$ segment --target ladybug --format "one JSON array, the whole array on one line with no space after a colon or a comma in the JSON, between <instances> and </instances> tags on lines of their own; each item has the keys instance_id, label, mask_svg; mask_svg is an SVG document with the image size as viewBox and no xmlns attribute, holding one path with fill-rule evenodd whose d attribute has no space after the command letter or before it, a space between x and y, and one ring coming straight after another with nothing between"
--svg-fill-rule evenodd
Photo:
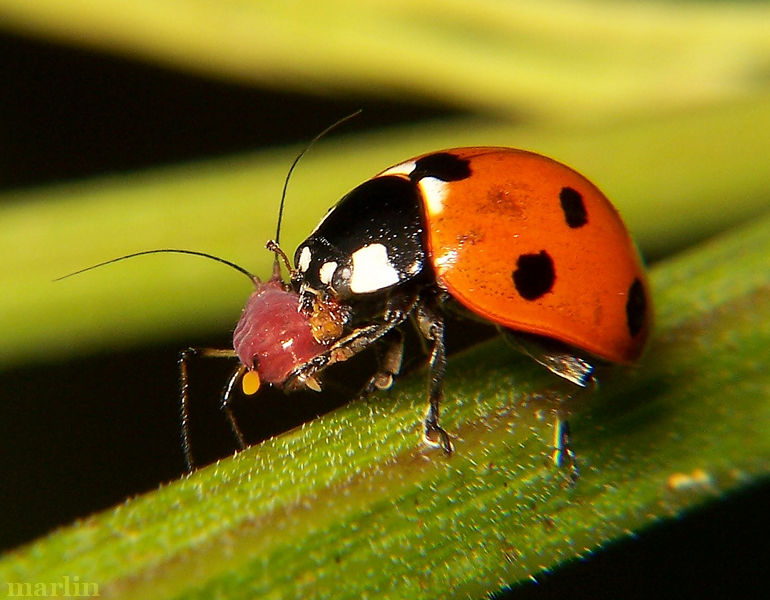
<instances>
[{"instance_id":1,"label":"ladybug","mask_svg":"<svg viewBox=\"0 0 770 600\"><path fill-rule=\"evenodd\" d=\"M247 445L230 409L231 394L239 381L245 395L256 394L263 382L288 392L305 388L321 390L319 377L325 369L375 345L381 362L361 394L389 388L401 367L405 325L411 317L429 347L428 406L423 429L425 442L452 453L451 438L438 423L447 361L444 342L445 316L451 314L492 323L513 345L557 375L583 388L596 382L594 371L599 362L630 364L640 357L652 326L652 307L643 262L617 211L599 189L576 171L543 155L505 147L465 147L429 153L392 166L352 190L331 208L290 260L277 243L286 184L303 151L292 164L284 186L276 238L266 245L275 255L273 275L266 283L233 262L202 252L176 249L150 250L127 255L64 276L144 254L171 252L201 256L226 264L247 276L255 287L234 331L233 350L189 348L180 354L182 437L187 469L193 469L188 423L188 363L191 356L236 357L241 362L225 386L221 404L241 448ZM557 410L554 461L560 465L566 456L577 476L576 458L569 445L569 426ZM289 281L281 279L281 261L289 272Z\"/></svg>"},{"instance_id":2,"label":"ladybug","mask_svg":"<svg viewBox=\"0 0 770 600\"><path fill-rule=\"evenodd\" d=\"M282 283L277 270L269 284L280 303L271 309L264 303L264 283L255 291L235 330L234 347L251 392L257 390L259 377L287 391L303 388L319 389L318 375L326 368L375 345L380 346L381 365L363 391L389 388L400 369L403 350L403 327L412 316L430 349L428 407L424 423L424 440L452 453L451 438L438 423L447 361L444 342L445 316L451 312L494 324L514 344L552 372L583 388L593 381L596 361L629 364L641 355L651 327L651 304L644 268L638 252L615 208L596 186L571 168L536 153L503 147L467 147L429 153L392 166L354 189L333 206L295 253L292 262L274 241L267 244L289 269L289 283ZM564 419L557 417L557 463L567 451L569 430ZM282 322L280 331L265 325ZM287 356L286 347L300 351Z\"/></svg>"}]
</instances>

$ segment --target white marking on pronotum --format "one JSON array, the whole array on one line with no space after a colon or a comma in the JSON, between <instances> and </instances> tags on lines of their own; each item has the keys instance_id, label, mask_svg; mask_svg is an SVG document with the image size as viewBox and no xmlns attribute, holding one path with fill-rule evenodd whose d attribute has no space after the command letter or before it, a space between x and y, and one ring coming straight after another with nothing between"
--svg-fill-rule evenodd
<instances>
[{"instance_id":1,"label":"white marking on pronotum","mask_svg":"<svg viewBox=\"0 0 770 600\"><path fill-rule=\"evenodd\" d=\"M427 206L427 210L430 215L439 215L443 210L443 203L449 191L449 185L445 182L433 177L426 177L419 180L418 186L419 186L424 200Z\"/></svg>"},{"instance_id":2,"label":"white marking on pronotum","mask_svg":"<svg viewBox=\"0 0 770 600\"><path fill-rule=\"evenodd\" d=\"M322 283L329 285L336 270L339 263L333 261L329 261L322 265L319 271L319 278Z\"/></svg>"},{"instance_id":3,"label":"white marking on pronotum","mask_svg":"<svg viewBox=\"0 0 770 600\"><path fill-rule=\"evenodd\" d=\"M298 266L301 272L305 272L308 270L310 263L312 255L310 250L307 246L302 249L298 262Z\"/></svg>"},{"instance_id":4,"label":"white marking on pronotum","mask_svg":"<svg viewBox=\"0 0 770 600\"><path fill-rule=\"evenodd\" d=\"M398 283L399 279L398 273L388 258L385 246L381 244L371 244L361 248L352 254L352 273L350 279L350 290L354 293L367 293L377 291Z\"/></svg>"},{"instance_id":5,"label":"white marking on pronotum","mask_svg":"<svg viewBox=\"0 0 770 600\"><path fill-rule=\"evenodd\" d=\"M445 253L435 258L434 262L436 270L439 275L443 275L448 270L454 266L457 260L458 256L457 250L447 250Z\"/></svg>"},{"instance_id":6,"label":"white marking on pronotum","mask_svg":"<svg viewBox=\"0 0 770 600\"><path fill-rule=\"evenodd\" d=\"M408 161L391 167L381 173L377 176L398 175L403 175L408 177L414 170L416 166L416 161Z\"/></svg>"}]
</instances>

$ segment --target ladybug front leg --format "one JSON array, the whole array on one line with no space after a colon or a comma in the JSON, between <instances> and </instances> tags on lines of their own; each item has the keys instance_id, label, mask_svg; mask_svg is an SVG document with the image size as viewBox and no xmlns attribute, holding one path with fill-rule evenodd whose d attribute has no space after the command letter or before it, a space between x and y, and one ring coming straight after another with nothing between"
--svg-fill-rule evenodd
<instances>
[{"instance_id":1,"label":"ladybug front leg","mask_svg":"<svg viewBox=\"0 0 770 600\"><path fill-rule=\"evenodd\" d=\"M424 423L424 439L427 444L434 446L439 446L450 456L453 450L450 438L446 432L439 424L439 417L440 405L443 398L443 381L446 371L447 362L444 339L444 318L435 305L433 298L420 303L417 310L417 321L421 333L431 346L429 366L429 403Z\"/></svg>"},{"instance_id":2,"label":"ladybug front leg","mask_svg":"<svg viewBox=\"0 0 770 600\"><path fill-rule=\"evenodd\" d=\"M395 295L388 299L387 304L380 321L356 328L333 344L325 351L314 357L291 373L284 385L284 389L289 391L307 387L308 380L315 383L315 375L324 369L336 363L345 361L372 345L404 322L413 310L417 302L416 294L412 293Z\"/></svg>"}]
</instances>

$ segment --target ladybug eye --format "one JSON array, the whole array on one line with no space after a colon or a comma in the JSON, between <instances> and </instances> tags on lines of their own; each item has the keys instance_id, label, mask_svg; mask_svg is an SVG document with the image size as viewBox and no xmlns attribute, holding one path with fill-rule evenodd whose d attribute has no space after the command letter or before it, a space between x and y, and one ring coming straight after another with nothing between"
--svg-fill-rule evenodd
<instances>
[{"instance_id":1,"label":"ladybug eye","mask_svg":"<svg viewBox=\"0 0 770 600\"><path fill-rule=\"evenodd\" d=\"M318 279L323 286L325 291L330 291L335 297L346 297L350 295L350 289L351 269L347 266L340 266L337 261L329 261L322 263L318 271Z\"/></svg>"},{"instance_id":2,"label":"ladybug eye","mask_svg":"<svg viewBox=\"0 0 770 600\"><path fill-rule=\"evenodd\" d=\"M351 277L351 268L347 266L335 268L331 281L330 286L339 297L346 297L350 295L351 291L350 285Z\"/></svg>"}]
</instances>

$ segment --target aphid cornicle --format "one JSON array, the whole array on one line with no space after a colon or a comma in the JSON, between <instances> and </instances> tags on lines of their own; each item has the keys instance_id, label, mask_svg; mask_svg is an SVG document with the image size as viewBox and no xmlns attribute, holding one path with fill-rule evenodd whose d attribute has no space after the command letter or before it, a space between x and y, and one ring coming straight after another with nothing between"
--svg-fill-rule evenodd
<instances>
[{"instance_id":1,"label":"aphid cornicle","mask_svg":"<svg viewBox=\"0 0 770 600\"><path fill-rule=\"evenodd\" d=\"M323 370L374 345L380 346L380 365L362 392L389 388L401 367L404 328L411 317L429 349L428 406L423 425L424 441L452 453L451 438L438 423L447 361L444 342L445 315L450 312L493 323L520 350L559 376L582 388L594 381L595 361L629 364L641 356L651 327L652 309L643 263L618 213L600 190L577 172L549 158L526 151L501 147L468 147L429 153L390 167L346 194L297 248L291 262L278 244L283 197L276 240L267 243L276 258L273 276L266 283L231 262L195 251L167 249L135 253L174 252L201 255L227 264L247 275L255 286L234 332L233 350L189 349L181 353L183 444L188 467L193 466L188 429L188 360L192 355L237 357L240 363L225 387L222 404L241 447L246 443L229 408L232 391L239 381L245 394L255 394L263 381L286 391L308 388L318 391ZM576 477L577 471L565 416L557 410L554 460L559 464L567 456ZM282 262L290 273L285 283L279 271Z\"/></svg>"}]
</instances>

